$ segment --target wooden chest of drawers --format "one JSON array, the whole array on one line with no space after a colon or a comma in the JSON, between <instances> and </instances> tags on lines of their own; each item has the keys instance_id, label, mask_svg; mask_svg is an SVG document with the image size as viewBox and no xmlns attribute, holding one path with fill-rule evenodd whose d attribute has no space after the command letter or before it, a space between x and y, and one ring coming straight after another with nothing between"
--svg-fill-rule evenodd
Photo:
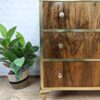
<instances>
[{"instance_id":1,"label":"wooden chest of drawers","mask_svg":"<svg viewBox=\"0 0 100 100\"><path fill-rule=\"evenodd\" d=\"M40 0L40 11L41 17L40 15L41 29L41 92L42 100L45 100L46 98L45 94L48 92L52 91L63 90L100 90L100 1L98 0L85 0L87 1L81 0L73 0L69 1L67 0Z\"/></svg>"}]
</instances>

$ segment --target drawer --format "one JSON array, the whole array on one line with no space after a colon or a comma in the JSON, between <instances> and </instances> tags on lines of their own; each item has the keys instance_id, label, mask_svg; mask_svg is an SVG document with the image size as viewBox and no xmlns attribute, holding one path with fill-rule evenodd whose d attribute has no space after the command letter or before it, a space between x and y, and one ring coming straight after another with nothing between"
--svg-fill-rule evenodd
<instances>
[{"instance_id":1,"label":"drawer","mask_svg":"<svg viewBox=\"0 0 100 100\"><path fill-rule=\"evenodd\" d=\"M50 58L100 58L100 33L88 33L90 32L86 33L82 32L83 33L75 32L59 33L47 32L49 33L45 32L43 34L43 57L47 59Z\"/></svg>"},{"instance_id":2,"label":"drawer","mask_svg":"<svg viewBox=\"0 0 100 100\"><path fill-rule=\"evenodd\" d=\"M43 25L44 29L100 29L100 2L90 2L88 1L84 2L84 1L79 2L75 2L61 1L63 2L45 1L47 2L43 2Z\"/></svg>"},{"instance_id":3,"label":"drawer","mask_svg":"<svg viewBox=\"0 0 100 100\"><path fill-rule=\"evenodd\" d=\"M43 70L44 74L43 72L44 79L43 81L44 83L44 87L100 87L100 62L44 62Z\"/></svg>"}]
</instances>

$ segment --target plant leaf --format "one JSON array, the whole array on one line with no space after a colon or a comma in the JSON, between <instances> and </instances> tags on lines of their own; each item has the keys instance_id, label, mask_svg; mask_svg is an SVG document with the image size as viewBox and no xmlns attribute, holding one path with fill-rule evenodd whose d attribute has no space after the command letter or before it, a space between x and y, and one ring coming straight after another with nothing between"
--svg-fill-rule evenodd
<instances>
[{"instance_id":1,"label":"plant leaf","mask_svg":"<svg viewBox=\"0 0 100 100\"><path fill-rule=\"evenodd\" d=\"M35 60L32 59L28 60L27 64L28 66L29 67L33 65L34 61Z\"/></svg>"},{"instance_id":2,"label":"plant leaf","mask_svg":"<svg viewBox=\"0 0 100 100\"><path fill-rule=\"evenodd\" d=\"M33 59L37 57L37 55L33 54L32 54L28 56L29 59Z\"/></svg>"},{"instance_id":3,"label":"plant leaf","mask_svg":"<svg viewBox=\"0 0 100 100\"><path fill-rule=\"evenodd\" d=\"M4 61L3 65L7 67L8 69L10 67L10 63L6 61Z\"/></svg>"},{"instance_id":4,"label":"plant leaf","mask_svg":"<svg viewBox=\"0 0 100 100\"><path fill-rule=\"evenodd\" d=\"M33 46L33 53L39 50L39 47L37 46Z\"/></svg>"},{"instance_id":5,"label":"plant leaf","mask_svg":"<svg viewBox=\"0 0 100 100\"><path fill-rule=\"evenodd\" d=\"M12 62L10 66L13 72L16 73L18 72L21 67L14 64L14 62Z\"/></svg>"},{"instance_id":6,"label":"plant leaf","mask_svg":"<svg viewBox=\"0 0 100 100\"><path fill-rule=\"evenodd\" d=\"M6 38L7 32L6 28L1 24L0 25L0 32L4 38Z\"/></svg>"},{"instance_id":7,"label":"plant leaf","mask_svg":"<svg viewBox=\"0 0 100 100\"><path fill-rule=\"evenodd\" d=\"M13 47L14 46L19 42L20 38L15 38L17 39L12 40L9 45L9 47Z\"/></svg>"},{"instance_id":8,"label":"plant leaf","mask_svg":"<svg viewBox=\"0 0 100 100\"><path fill-rule=\"evenodd\" d=\"M27 42L26 46L25 44L25 49L23 51L25 55L31 55L33 52L34 51L31 43L29 42Z\"/></svg>"},{"instance_id":9,"label":"plant leaf","mask_svg":"<svg viewBox=\"0 0 100 100\"><path fill-rule=\"evenodd\" d=\"M15 59L13 63L17 66L21 66L19 67L23 66L25 59L25 57L21 57L23 58L19 58Z\"/></svg>"},{"instance_id":10,"label":"plant leaf","mask_svg":"<svg viewBox=\"0 0 100 100\"><path fill-rule=\"evenodd\" d=\"M11 39L11 38L13 35L16 29L16 26L12 28L7 32L7 38Z\"/></svg>"},{"instance_id":11,"label":"plant leaf","mask_svg":"<svg viewBox=\"0 0 100 100\"><path fill-rule=\"evenodd\" d=\"M0 62L3 62L8 59L5 57L1 57L0 60Z\"/></svg>"},{"instance_id":12,"label":"plant leaf","mask_svg":"<svg viewBox=\"0 0 100 100\"><path fill-rule=\"evenodd\" d=\"M20 32L17 32L16 37L19 38L20 38L20 42L23 47L25 45L25 41L24 38Z\"/></svg>"},{"instance_id":13,"label":"plant leaf","mask_svg":"<svg viewBox=\"0 0 100 100\"><path fill-rule=\"evenodd\" d=\"M3 50L5 49L1 47L0 46L0 50L4 51Z\"/></svg>"},{"instance_id":14,"label":"plant leaf","mask_svg":"<svg viewBox=\"0 0 100 100\"><path fill-rule=\"evenodd\" d=\"M7 39L5 39L1 41L1 46L5 48L7 47L6 40Z\"/></svg>"},{"instance_id":15,"label":"plant leaf","mask_svg":"<svg viewBox=\"0 0 100 100\"><path fill-rule=\"evenodd\" d=\"M12 62L10 67L11 67L13 72L16 73L20 70L21 67L22 69L25 59L23 56L22 58L18 58L16 59Z\"/></svg>"},{"instance_id":16,"label":"plant leaf","mask_svg":"<svg viewBox=\"0 0 100 100\"><path fill-rule=\"evenodd\" d=\"M4 55L3 54L4 49L2 47L1 46L0 49L0 54Z\"/></svg>"},{"instance_id":17,"label":"plant leaf","mask_svg":"<svg viewBox=\"0 0 100 100\"><path fill-rule=\"evenodd\" d=\"M16 55L17 55L18 58L21 58L23 56L22 49L19 49L15 44L15 46L10 48L11 51Z\"/></svg>"},{"instance_id":18,"label":"plant leaf","mask_svg":"<svg viewBox=\"0 0 100 100\"><path fill-rule=\"evenodd\" d=\"M10 41L9 39L5 39L1 41L1 45L5 48L7 48Z\"/></svg>"},{"instance_id":19,"label":"plant leaf","mask_svg":"<svg viewBox=\"0 0 100 100\"><path fill-rule=\"evenodd\" d=\"M0 45L3 45L1 44L4 39L2 38L0 38Z\"/></svg>"},{"instance_id":20,"label":"plant leaf","mask_svg":"<svg viewBox=\"0 0 100 100\"><path fill-rule=\"evenodd\" d=\"M19 71L15 74L17 80L20 80L23 75L23 73Z\"/></svg>"},{"instance_id":21,"label":"plant leaf","mask_svg":"<svg viewBox=\"0 0 100 100\"><path fill-rule=\"evenodd\" d=\"M19 58L10 50L5 50L3 53L3 54L7 59L8 57L8 60L12 62L13 61L17 58Z\"/></svg>"},{"instance_id":22,"label":"plant leaf","mask_svg":"<svg viewBox=\"0 0 100 100\"><path fill-rule=\"evenodd\" d=\"M5 39L1 38L0 38L0 43Z\"/></svg>"},{"instance_id":23,"label":"plant leaf","mask_svg":"<svg viewBox=\"0 0 100 100\"><path fill-rule=\"evenodd\" d=\"M34 59L28 59L25 63L24 67L25 69L29 69L29 67L31 67L33 65L34 61Z\"/></svg>"},{"instance_id":24,"label":"plant leaf","mask_svg":"<svg viewBox=\"0 0 100 100\"><path fill-rule=\"evenodd\" d=\"M5 42L6 40L6 46L7 48L10 42L10 39L8 38L6 38Z\"/></svg>"}]
</instances>

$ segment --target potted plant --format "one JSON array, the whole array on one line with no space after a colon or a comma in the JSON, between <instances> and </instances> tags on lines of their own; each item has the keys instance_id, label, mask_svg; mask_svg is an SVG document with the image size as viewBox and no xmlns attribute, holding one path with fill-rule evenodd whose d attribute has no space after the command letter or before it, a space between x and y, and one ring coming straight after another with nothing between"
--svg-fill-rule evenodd
<instances>
[{"instance_id":1,"label":"potted plant","mask_svg":"<svg viewBox=\"0 0 100 100\"><path fill-rule=\"evenodd\" d=\"M0 25L0 33L2 36L0 39L0 61L4 63L2 64L5 65L5 66L10 68L11 69L9 73L8 74L8 78L10 83L13 87L14 88L18 89L21 88L26 87L28 84L28 78L29 74L28 73L28 69L33 65L34 61L34 59L38 56L34 53L40 48L37 46L31 46L33 45L29 42L25 43L25 39L24 38L20 32L16 32L16 36L13 40L12 37L14 35L16 28L16 26L12 28L7 31L7 30L1 23Z\"/></svg>"}]
</instances>

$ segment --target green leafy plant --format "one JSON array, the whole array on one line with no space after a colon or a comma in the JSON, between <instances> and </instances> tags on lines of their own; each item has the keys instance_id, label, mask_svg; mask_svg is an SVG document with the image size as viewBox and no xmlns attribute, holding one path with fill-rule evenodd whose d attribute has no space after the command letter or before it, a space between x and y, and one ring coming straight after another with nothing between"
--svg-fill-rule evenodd
<instances>
[{"instance_id":1,"label":"green leafy plant","mask_svg":"<svg viewBox=\"0 0 100 100\"><path fill-rule=\"evenodd\" d=\"M12 39L13 36L16 30L16 26L7 31L7 30L1 23L0 26L0 33L2 36L0 39L0 55L2 55L2 57L0 59L1 63L2 61L4 65L11 68L11 69L13 73L14 74L15 74L17 79L20 79L22 75L22 69L26 70L31 66L33 65L34 61L34 59L38 56L34 53L40 48L38 46L34 46L29 42L25 43L25 39L24 38L20 32L16 32L16 36L15 39Z\"/></svg>"}]
</instances>

